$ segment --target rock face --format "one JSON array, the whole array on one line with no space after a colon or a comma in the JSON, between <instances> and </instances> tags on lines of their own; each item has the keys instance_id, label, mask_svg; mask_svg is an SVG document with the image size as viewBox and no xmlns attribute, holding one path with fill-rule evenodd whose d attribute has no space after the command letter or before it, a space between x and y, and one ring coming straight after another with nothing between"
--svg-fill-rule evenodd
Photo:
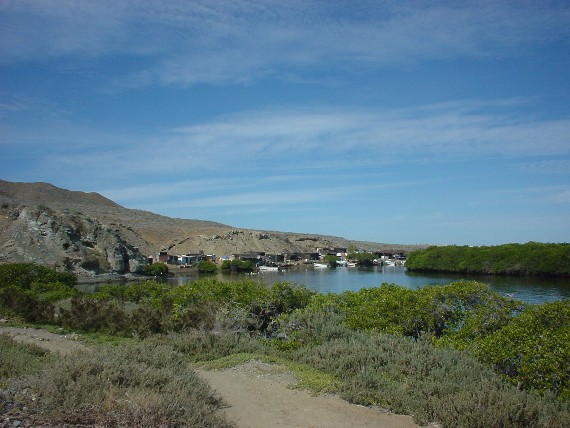
<instances>
[{"instance_id":1,"label":"rock face","mask_svg":"<svg viewBox=\"0 0 570 428\"><path fill-rule=\"evenodd\" d=\"M348 248L352 245L366 251L404 252L423 247L352 241L332 236L240 229L214 222L199 220L175 219L144 211L125 208L99 194L65 190L46 183L16 183L0 180L0 263L25 262L34 262L73 272L82 277L105 273L125 274L135 272L145 265L149 256L156 256L160 250L176 255L202 252L219 256L246 253L264 252L270 254L312 253L319 247L339 247Z\"/></svg>"},{"instance_id":2,"label":"rock face","mask_svg":"<svg viewBox=\"0 0 570 428\"><path fill-rule=\"evenodd\" d=\"M2 218L2 230L0 234L0 263L19 262L34 262L52 266L60 270L73 271L82 276L109 272L121 274L138 271L148 258L131 242L136 241L131 232L117 225L103 224L98 220L77 212L59 211L43 206L28 206L24 205L12 206L3 205L0 211Z\"/></svg>"}]
</instances>

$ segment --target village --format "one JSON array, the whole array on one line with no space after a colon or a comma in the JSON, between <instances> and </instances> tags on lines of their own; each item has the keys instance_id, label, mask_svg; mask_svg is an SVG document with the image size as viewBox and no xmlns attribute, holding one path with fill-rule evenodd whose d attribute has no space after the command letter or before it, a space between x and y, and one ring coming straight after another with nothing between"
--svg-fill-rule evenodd
<instances>
[{"instance_id":1,"label":"village","mask_svg":"<svg viewBox=\"0 0 570 428\"><path fill-rule=\"evenodd\" d=\"M380 252L366 253L356 250L349 250L343 247L318 247L312 252L271 254L263 252L252 252L224 255L219 257L215 254L207 254L203 252L179 255L170 254L166 251L161 251L156 258L152 256L148 259L149 265L156 261L180 269L190 268L202 261L206 261L217 264L221 264L226 261L239 260L249 262L259 271L278 270L304 265L311 265L316 268L331 267L330 260L336 258L336 266L355 267L362 264L356 256L360 254L370 254L374 256L370 264L380 266L404 266L406 257L404 252L396 253Z\"/></svg>"}]
</instances>

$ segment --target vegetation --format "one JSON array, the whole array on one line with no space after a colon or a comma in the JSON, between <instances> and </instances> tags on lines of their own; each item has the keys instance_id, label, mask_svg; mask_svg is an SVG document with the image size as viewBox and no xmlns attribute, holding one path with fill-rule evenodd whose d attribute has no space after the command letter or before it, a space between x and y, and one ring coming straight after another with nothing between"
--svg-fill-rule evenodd
<instances>
[{"instance_id":1,"label":"vegetation","mask_svg":"<svg viewBox=\"0 0 570 428\"><path fill-rule=\"evenodd\" d=\"M143 274L149 276L164 276L168 275L169 271L169 270L168 266L164 263L157 262L157 263L148 264L143 267Z\"/></svg>"},{"instance_id":2,"label":"vegetation","mask_svg":"<svg viewBox=\"0 0 570 428\"><path fill-rule=\"evenodd\" d=\"M53 358L48 351L33 345L26 345L14 342L9 336L0 334L0 389L11 378L18 377L36 372L42 368Z\"/></svg>"},{"instance_id":3,"label":"vegetation","mask_svg":"<svg viewBox=\"0 0 570 428\"><path fill-rule=\"evenodd\" d=\"M473 273L507 275L534 275L557 276L570 276L570 244L551 244L531 242L524 244L509 244L497 246L470 247L466 246L435 246L410 253L407 258L406 265L409 270L416 271L438 271L462 273Z\"/></svg>"},{"instance_id":4,"label":"vegetation","mask_svg":"<svg viewBox=\"0 0 570 428\"><path fill-rule=\"evenodd\" d=\"M212 273L217 272L218 268L216 264L210 261L202 260L197 263L196 267L199 273Z\"/></svg>"},{"instance_id":5,"label":"vegetation","mask_svg":"<svg viewBox=\"0 0 570 428\"><path fill-rule=\"evenodd\" d=\"M334 255L326 255L325 257L324 255L323 261L327 264L332 268L336 268L337 266L338 257Z\"/></svg>"},{"instance_id":6,"label":"vegetation","mask_svg":"<svg viewBox=\"0 0 570 428\"><path fill-rule=\"evenodd\" d=\"M235 272L251 272L255 269L255 265L252 261L248 260L242 260L236 259L234 260L224 260L221 265L221 269L226 271L229 270Z\"/></svg>"},{"instance_id":7,"label":"vegetation","mask_svg":"<svg viewBox=\"0 0 570 428\"><path fill-rule=\"evenodd\" d=\"M0 264L0 288L15 287L24 290L29 290L35 284L53 284L57 283L64 287L73 288L78 279L72 274L64 272L59 272L41 265L30 263L16 263L14 264Z\"/></svg>"},{"instance_id":8,"label":"vegetation","mask_svg":"<svg viewBox=\"0 0 570 428\"><path fill-rule=\"evenodd\" d=\"M28 377L24 383L11 388L19 391L11 397L6 397L10 392L4 392L7 406L14 400L26 405L27 417L34 426L94 426L177 427L181 426L223 428L232 427L218 411L222 405L221 400L187 363L184 355L174 349L172 345L164 341L155 341L115 346L99 346L96 352L79 353L47 363L37 375ZM24 357L25 353L21 351L20 356Z\"/></svg>"},{"instance_id":9,"label":"vegetation","mask_svg":"<svg viewBox=\"0 0 570 428\"><path fill-rule=\"evenodd\" d=\"M3 379L28 374L22 394L7 401L20 402L49 419L48 426L62 421L105 425L154 426L227 426L216 413L220 401L196 378L187 361L217 367L240 363L252 358L285 365L300 375L302 387L338 393L353 403L380 406L395 412L411 414L420 423L436 422L442 427L564 427L570 417L570 300L532 306L495 294L484 283L462 282L411 290L391 284L359 291L325 295L313 292L302 286L284 282L269 287L250 279L230 283L207 277L175 288L149 281L125 285L108 285L93 295L82 295L46 303L43 320L66 330L96 332L134 338L138 340L100 348L97 353L79 354L55 361L11 345L1 347L0 360L31 358L31 372L41 367L43 374L31 375L21 367L7 366ZM35 304L42 302L36 294L24 294ZM195 415L202 415L203 422L198 423ZM1 310L6 310L5 302L0 301ZM10 288L22 292L26 288Z\"/></svg>"},{"instance_id":10,"label":"vegetation","mask_svg":"<svg viewBox=\"0 0 570 428\"><path fill-rule=\"evenodd\" d=\"M369 253L356 252L352 252L347 255L347 259L348 259L354 262L359 266L363 266L368 267L373 265L376 258L375 254Z\"/></svg>"},{"instance_id":11,"label":"vegetation","mask_svg":"<svg viewBox=\"0 0 570 428\"><path fill-rule=\"evenodd\" d=\"M570 301L559 301L546 303L539 306L533 306L494 333L481 338L472 345L473 353L482 361L490 365L513 382L524 389L544 392L549 390L570 402Z\"/></svg>"},{"instance_id":12,"label":"vegetation","mask_svg":"<svg viewBox=\"0 0 570 428\"><path fill-rule=\"evenodd\" d=\"M53 302L66 298L77 295L77 291L74 287L77 281L76 277L72 274L59 272L40 265L29 263L20 263L18 264L8 264L0 265L0 315L13 316L21 316L25 321L37 323L52 321L53 313Z\"/></svg>"}]
</instances>

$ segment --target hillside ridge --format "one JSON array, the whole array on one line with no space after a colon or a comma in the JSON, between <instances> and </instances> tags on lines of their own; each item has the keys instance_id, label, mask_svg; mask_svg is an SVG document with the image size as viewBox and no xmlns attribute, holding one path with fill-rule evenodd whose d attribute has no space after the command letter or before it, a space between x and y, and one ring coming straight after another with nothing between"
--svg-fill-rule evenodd
<instances>
[{"instance_id":1,"label":"hillside ridge","mask_svg":"<svg viewBox=\"0 0 570 428\"><path fill-rule=\"evenodd\" d=\"M35 262L75 272L81 276L95 275L109 272L123 274L138 271L142 265L146 264L149 256L156 256L161 250L174 254L185 254L202 252L219 256L255 252L263 252L273 254L313 252L317 247L348 247L353 245L362 250L377 251L406 252L423 246L416 246L355 241L340 237L301 233L257 230L237 228L212 221L173 218L141 210L126 208L99 194L63 189L48 183L17 183L0 180L0 263L19 262Z\"/></svg>"}]
</instances>

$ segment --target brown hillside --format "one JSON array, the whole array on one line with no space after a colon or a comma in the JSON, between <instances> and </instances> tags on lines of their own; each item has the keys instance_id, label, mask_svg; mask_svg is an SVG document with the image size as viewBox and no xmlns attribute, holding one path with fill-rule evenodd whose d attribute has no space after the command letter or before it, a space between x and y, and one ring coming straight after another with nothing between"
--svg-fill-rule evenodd
<instances>
[{"instance_id":1,"label":"brown hillside","mask_svg":"<svg viewBox=\"0 0 570 428\"><path fill-rule=\"evenodd\" d=\"M172 254L182 254L203 252L215 254L219 256L250 252L283 253L302 253L313 252L318 247L348 247L353 244L358 248L369 251L406 252L420 246L410 246L352 241L340 237L292 233L239 229L211 221L180 219L171 218L146 211L125 208L97 193L88 193L62 189L47 183L16 183L0 180L0 263L32 261L74 271L81 275L96 274L110 272L121 273L134 272L144 264L149 256L165 250Z\"/></svg>"}]
</instances>

